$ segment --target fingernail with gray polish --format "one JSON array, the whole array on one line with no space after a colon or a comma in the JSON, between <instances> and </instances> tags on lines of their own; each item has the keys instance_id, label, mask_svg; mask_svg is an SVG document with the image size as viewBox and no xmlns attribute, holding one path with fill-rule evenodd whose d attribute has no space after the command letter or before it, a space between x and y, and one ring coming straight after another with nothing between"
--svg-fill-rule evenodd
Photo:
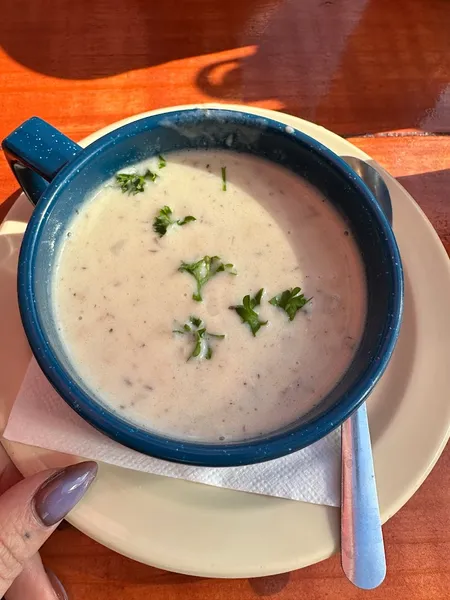
<instances>
[{"instance_id":1,"label":"fingernail with gray polish","mask_svg":"<svg viewBox=\"0 0 450 600\"><path fill-rule=\"evenodd\" d=\"M61 521L81 499L97 475L98 466L95 462L89 461L70 466L58 472L49 479L39 488L34 497L34 508L38 517L45 526L51 526Z\"/></svg>"},{"instance_id":2,"label":"fingernail with gray polish","mask_svg":"<svg viewBox=\"0 0 450 600\"><path fill-rule=\"evenodd\" d=\"M55 592L57 600L69 600L67 593L64 587L58 577L50 569L46 568L46 572L49 580Z\"/></svg>"}]
</instances>

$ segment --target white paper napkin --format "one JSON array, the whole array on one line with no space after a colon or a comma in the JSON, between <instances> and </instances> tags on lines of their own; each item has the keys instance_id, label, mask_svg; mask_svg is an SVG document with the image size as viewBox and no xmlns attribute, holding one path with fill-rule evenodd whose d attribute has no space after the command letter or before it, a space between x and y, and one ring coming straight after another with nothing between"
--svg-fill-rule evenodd
<instances>
[{"instance_id":1,"label":"white paper napkin","mask_svg":"<svg viewBox=\"0 0 450 600\"><path fill-rule=\"evenodd\" d=\"M308 448L282 458L261 464L239 467L217 468L195 467L175 464L149 457L123 446L100 433L82 419L61 399L48 382L34 359L30 364L9 418L4 434L6 439L99 461L126 468L220 487L325 505L336 506L340 505L340 434L338 430Z\"/></svg>"}]
</instances>

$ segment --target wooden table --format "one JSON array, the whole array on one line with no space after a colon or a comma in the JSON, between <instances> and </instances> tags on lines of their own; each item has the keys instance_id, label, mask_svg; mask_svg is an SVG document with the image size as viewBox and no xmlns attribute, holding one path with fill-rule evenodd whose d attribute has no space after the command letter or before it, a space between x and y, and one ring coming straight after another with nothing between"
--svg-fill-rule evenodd
<instances>
[{"instance_id":1,"label":"wooden table","mask_svg":"<svg viewBox=\"0 0 450 600\"><path fill-rule=\"evenodd\" d=\"M0 25L0 74L1 138L30 115L38 114L76 140L109 123L135 113L176 104L209 101L241 102L285 111L317 122L349 138L392 173L414 196L435 226L446 248L450 253L450 135L450 56L450 2L444 0L196 0L150 2L134 0L113 3L106 0L17 0L3 3ZM337 557L295 573L253 580L216 581L171 574L130 561L102 547L66 524L57 531L43 549L43 560L61 577L74 600L207 599L245 600L269 595L281 600L356 600L367 596L350 585L342 575ZM412 500L384 527L389 572L383 587L366 595L375 600L442 600L450 598L450 452L448 448L429 478ZM15 199L17 186L4 161L0 161L0 219Z\"/></svg>"}]
</instances>

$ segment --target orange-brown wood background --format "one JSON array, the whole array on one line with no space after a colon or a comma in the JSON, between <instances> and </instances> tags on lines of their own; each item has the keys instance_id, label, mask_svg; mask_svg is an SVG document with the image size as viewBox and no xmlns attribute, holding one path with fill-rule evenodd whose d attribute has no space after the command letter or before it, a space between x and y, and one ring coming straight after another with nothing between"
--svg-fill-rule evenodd
<instances>
[{"instance_id":1,"label":"orange-brown wood background","mask_svg":"<svg viewBox=\"0 0 450 600\"><path fill-rule=\"evenodd\" d=\"M116 120L154 108L192 102L215 101L240 102L284 111L312 120L351 139L393 174L410 191L430 219L450 253L450 4L447 0L120 0L3 0L0 23L0 138L28 117L36 113L76 140ZM375 600L447 600L450 596L450 452L448 448L421 489L384 527L389 574L382 587L367 594L355 588L342 576L338 557L294 573L261 579L222 581L192 578L165 572L130 561L102 547L67 525L60 528L43 548L43 561L61 577L73 600L164 599L245 600L267 595L277 600L358 600L366 596ZM0 161L0 220L15 199L17 186L4 161Z\"/></svg>"}]
</instances>

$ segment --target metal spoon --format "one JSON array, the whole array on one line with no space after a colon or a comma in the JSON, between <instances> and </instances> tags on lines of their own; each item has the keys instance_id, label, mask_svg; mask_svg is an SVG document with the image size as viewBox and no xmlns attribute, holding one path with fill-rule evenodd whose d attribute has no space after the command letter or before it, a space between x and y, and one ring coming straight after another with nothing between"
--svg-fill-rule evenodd
<instances>
[{"instance_id":1,"label":"metal spoon","mask_svg":"<svg viewBox=\"0 0 450 600\"><path fill-rule=\"evenodd\" d=\"M350 156L342 156L341 158L357 173L371 191L377 200L384 213L391 225L393 218L392 205L388 188L382 177L374 167L360 159Z\"/></svg>"},{"instance_id":2,"label":"metal spoon","mask_svg":"<svg viewBox=\"0 0 450 600\"><path fill-rule=\"evenodd\" d=\"M342 446L341 534L341 562L344 573L353 584L362 589L373 589L382 583L386 574L386 562L378 501L366 405L365 403L341 426ZM392 223L392 206L388 189L380 174L367 163L355 157L343 156L343 158L361 178L372 192L379 203L390 223Z\"/></svg>"}]
</instances>

